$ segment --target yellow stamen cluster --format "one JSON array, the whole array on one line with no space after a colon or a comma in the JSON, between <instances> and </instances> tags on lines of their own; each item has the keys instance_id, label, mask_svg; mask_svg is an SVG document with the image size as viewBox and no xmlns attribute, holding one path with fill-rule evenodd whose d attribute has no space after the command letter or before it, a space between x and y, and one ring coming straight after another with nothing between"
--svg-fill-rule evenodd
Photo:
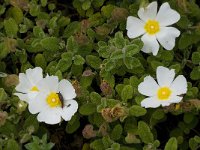
<instances>
[{"instance_id":1,"label":"yellow stamen cluster","mask_svg":"<svg viewBox=\"0 0 200 150\"><path fill-rule=\"evenodd\" d=\"M34 85L31 89L31 91L34 91L39 92L39 89L35 86Z\"/></svg>"},{"instance_id":2,"label":"yellow stamen cluster","mask_svg":"<svg viewBox=\"0 0 200 150\"><path fill-rule=\"evenodd\" d=\"M168 87L161 87L157 92L158 99L161 100L167 100L170 96L172 92L171 91Z\"/></svg>"},{"instance_id":3,"label":"yellow stamen cluster","mask_svg":"<svg viewBox=\"0 0 200 150\"><path fill-rule=\"evenodd\" d=\"M148 20L145 25L144 28L147 33L151 35L155 34L160 31L160 26L158 21L154 20Z\"/></svg>"},{"instance_id":4,"label":"yellow stamen cluster","mask_svg":"<svg viewBox=\"0 0 200 150\"><path fill-rule=\"evenodd\" d=\"M47 96L46 100L48 104L50 107L54 107L61 106L61 101L57 93L53 92L52 92Z\"/></svg>"}]
</instances>

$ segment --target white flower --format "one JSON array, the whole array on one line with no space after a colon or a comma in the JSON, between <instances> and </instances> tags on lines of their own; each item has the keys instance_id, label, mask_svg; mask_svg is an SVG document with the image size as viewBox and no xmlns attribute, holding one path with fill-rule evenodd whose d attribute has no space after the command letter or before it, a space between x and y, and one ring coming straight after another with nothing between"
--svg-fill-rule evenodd
<instances>
[{"instance_id":1,"label":"white flower","mask_svg":"<svg viewBox=\"0 0 200 150\"><path fill-rule=\"evenodd\" d=\"M139 36L143 35L141 39L143 41L144 45L142 49L143 52L148 53L153 53L153 55L157 55L159 49L159 45L158 42L167 50L171 50L174 48L175 44L175 38L179 36L181 32L177 29L173 27L169 27L169 25L171 25L177 22L180 18L180 17L179 13L174 10L170 8L169 4L167 2L162 4L157 14L157 2L152 2L145 8L140 8L138 12L139 19L135 17L131 16L130 15L127 19L127 24L126 28L127 30L127 34L129 38L135 38Z\"/></svg>"},{"instance_id":2,"label":"white flower","mask_svg":"<svg viewBox=\"0 0 200 150\"><path fill-rule=\"evenodd\" d=\"M150 97L144 99L141 103L141 107L142 106L146 108L150 108L148 107L155 108L160 106L160 105L164 106L168 106L172 103L179 103L182 99L181 94L185 94L187 91L187 83L186 78L182 75L177 76L174 80L175 74L175 73L174 69L168 70L170 69L160 66L157 68L156 76L157 74L157 82L150 76L145 77L143 82L140 83L138 87L138 91L142 94Z\"/></svg>"},{"instance_id":3,"label":"white flower","mask_svg":"<svg viewBox=\"0 0 200 150\"><path fill-rule=\"evenodd\" d=\"M37 67L33 69L28 69L27 68L26 73L20 73L19 76L19 83L16 87L15 90L16 88L17 93L14 93L14 95L18 96L20 100L22 100L28 102L29 100L29 96L28 98L29 93L32 93L31 96L35 96L38 93L39 89L37 85L43 78L42 68L38 67Z\"/></svg>"},{"instance_id":4,"label":"white flower","mask_svg":"<svg viewBox=\"0 0 200 150\"><path fill-rule=\"evenodd\" d=\"M40 81L38 85L38 87L40 90L34 99L29 102L29 111L33 114L39 113L37 117L38 121L40 122L44 122L48 124L56 124L60 122L61 122L61 118L62 118L67 121L71 119L71 118L77 110L78 108L78 103L74 100L72 99L76 97L76 95L75 90L70 82L64 79L59 82L58 77L56 76L47 76L47 77Z\"/></svg>"}]
</instances>

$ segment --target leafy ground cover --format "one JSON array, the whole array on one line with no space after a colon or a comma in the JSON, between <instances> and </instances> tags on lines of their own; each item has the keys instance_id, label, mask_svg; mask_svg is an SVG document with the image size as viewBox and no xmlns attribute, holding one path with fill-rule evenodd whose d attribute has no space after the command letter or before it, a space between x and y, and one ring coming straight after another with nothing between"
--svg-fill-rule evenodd
<instances>
[{"instance_id":1,"label":"leafy ground cover","mask_svg":"<svg viewBox=\"0 0 200 150\"><path fill-rule=\"evenodd\" d=\"M159 9L165 2L181 16L172 26L181 32L174 41L175 45L169 51L163 44L159 44L158 53L142 51L145 43L140 36L134 38L127 34L127 18L130 16L139 18L138 13L140 7L147 11L151 0L45 0L1 0L0 5L0 101L0 149L23 149L34 150L63 149L70 150L77 149L88 150L92 149L97 150L154 150L159 149L174 150L178 149L183 150L191 149L196 150L200 147L199 113L200 105L199 95L200 78L200 2L196 0L157 0ZM13 94L17 92L16 87L20 83L19 73L25 73L29 68L41 67L44 75L55 76L61 81L65 79L72 84L76 94L75 100L78 104L78 111L68 120L64 118L60 123L52 125L48 124L43 121L38 121L37 114L32 114L29 110L30 103L25 101ZM172 70L175 76L183 75L187 82L187 90L180 95L182 98L180 102L166 104L160 103L156 108L149 108L141 103L148 95L143 94L138 88L148 75L155 79L159 65Z\"/></svg>"}]
</instances>

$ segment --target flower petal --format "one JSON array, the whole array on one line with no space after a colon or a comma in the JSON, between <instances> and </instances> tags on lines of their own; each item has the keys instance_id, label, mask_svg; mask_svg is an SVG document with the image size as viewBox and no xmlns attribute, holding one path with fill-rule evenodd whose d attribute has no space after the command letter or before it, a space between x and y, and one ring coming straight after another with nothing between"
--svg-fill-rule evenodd
<instances>
[{"instance_id":1,"label":"flower petal","mask_svg":"<svg viewBox=\"0 0 200 150\"><path fill-rule=\"evenodd\" d=\"M176 11L170 8L170 7L169 3L165 2L167 3L163 3L160 8L156 17L156 21L157 19L159 23L161 26L166 26L171 25L177 22L178 22L178 21L180 18L180 14Z\"/></svg>"},{"instance_id":2,"label":"flower petal","mask_svg":"<svg viewBox=\"0 0 200 150\"><path fill-rule=\"evenodd\" d=\"M28 102L28 98L27 94L18 93L14 93L14 95L18 96L20 100Z\"/></svg>"},{"instance_id":3,"label":"flower petal","mask_svg":"<svg viewBox=\"0 0 200 150\"><path fill-rule=\"evenodd\" d=\"M159 49L159 45L157 39L156 41L156 36L151 36L147 34L146 34L142 36L141 40L142 40L144 44L143 47L141 51L145 52L146 53L151 53L152 52L154 56L157 55Z\"/></svg>"},{"instance_id":4,"label":"flower petal","mask_svg":"<svg viewBox=\"0 0 200 150\"><path fill-rule=\"evenodd\" d=\"M78 107L78 103L74 100L68 100L64 102L65 104L63 105L65 105L62 112L62 117L65 121L69 121L73 115L77 112Z\"/></svg>"},{"instance_id":5,"label":"flower petal","mask_svg":"<svg viewBox=\"0 0 200 150\"><path fill-rule=\"evenodd\" d=\"M38 84L36 83L43 79L43 75L42 71L43 73L42 68L38 67L33 68L35 69L27 69L26 72L27 77L30 81L32 84L33 85Z\"/></svg>"},{"instance_id":6,"label":"flower petal","mask_svg":"<svg viewBox=\"0 0 200 150\"><path fill-rule=\"evenodd\" d=\"M174 79L175 75L175 70L173 69L169 70L168 68L161 66L157 67L157 68L156 72L158 84L162 87L170 87L171 84Z\"/></svg>"},{"instance_id":7,"label":"flower petal","mask_svg":"<svg viewBox=\"0 0 200 150\"><path fill-rule=\"evenodd\" d=\"M47 124L56 124L61 122L61 117L60 112L62 111L61 108L49 108L45 109L41 112L38 114L37 118L39 122L45 122Z\"/></svg>"},{"instance_id":8,"label":"flower petal","mask_svg":"<svg viewBox=\"0 0 200 150\"><path fill-rule=\"evenodd\" d=\"M169 100L161 100L160 102L162 106L168 106L173 103L179 103L182 99L182 97L174 95L172 96L171 96Z\"/></svg>"},{"instance_id":9,"label":"flower petal","mask_svg":"<svg viewBox=\"0 0 200 150\"><path fill-rule=\"evenodd\" d=\"M30 113L35 114L44 110L44 109L50 107L48 106L46 101L47 93L39 92L37 96L33 99L29 99L29 105L28 110L29 108Z\"/></svg>"},{"instance_id":10,"label":"flower petal","mask_svg":"<svg viewBox=\"0 0 200 150\"><path fill-rule=\"evenodd\" d=\"M126 27L127 31L127 36L130 38L135 38L145 33L144 26L144 22L141 20L135 17L129 16L127 19L127 23Z\"/></svg>"},{"instance_id":11,"label":"flower petal","mask_svg":"<svg viewBox=\"0 0 200 150\"><path fill-rule=\"evenodd\" d=\"M150 98L146 98L141 102L141 106L147 108L156 108L160 106L160 101L158 101L156 97L148 97Z\"/></svg>"},{"instance_id":12,"label":"flower petal","mask_svg":"<svg viewBox=\"0 0 200 150\"><path fill-rule=\"evenodd\" d=\"M146 21L150 19L153 20L156 18L157 10L157 2L155 1L151 3L145 8L140 8L138 12L138 16L144 21Z\"/></svg>"},{"instance_id":13,"label":"flower petal","mask_svg":"<svg viewBox=\"0 0 200 150\"><path fill-rule=\"evenodd\" d=\"M64 79L60 81L58 87L59 93L60 91L62 95L65 100L70 100L76 97L75 89L74 88L71 83L67 80Z\"/></svg>"},{"instance_id":14,"label":"flower petal","mask_svg":"<svg viewBox=\"0 0 200 150\"><path fill-rule=\"evenodd\" d=\"M180 35L180 31L177 29L173 27L162 27L160 31L161 32L158 32L156 36L160 44L167 50L172 50L174 48L175 44L175 38L179 36Z\"/></svg>"},{"instance_id":15,"label":"flower petal","mask_svg":"<svg viewBox=\"0 0 200 150\"><path fill-rule=\"evenodd\" d=\"M146 76L148 77L145 77L143 82L141 82L138 86L138 91L142 94L148 96L152 96L156 95L157 91L159 87L155 80L150 76Z\"/></svg>"},{"instance_id":16,"label":"flower petal","mask_svg":"<svg viewBox=\"0 0 200 150\"><path fill-rule=\"evenodd\" d=\"M172 88L173 94L178 95L185 94L187 91L187 83L186 78L182 75L177 76L176 78L172 83L170 87L171 90Z\"/></svg>"},{"instance_id":17,"label":"flower petal","mask_svg":"<svg viewBox=\"0 0 200 150\"><path fill-rule=\"evenodd\" d=\"M57 76L48 76L46 77L38 83L38 87L39 91L42 91L55 92L57 93L58 91L58 81L59 83L58 78Z\"/></svg>"},{"instance_id":18,"label":"flower petal","mask_svg":"<svg viewBox=\"0 0 200 150\"><path fill-rule=\"evenodd\" d=\"M16 89L15 87L16 91L26 93L31 89L32 85L27 77L24 73L20 73L19 76L19 83L16 87Z\"/></svg>"}]
</instances>

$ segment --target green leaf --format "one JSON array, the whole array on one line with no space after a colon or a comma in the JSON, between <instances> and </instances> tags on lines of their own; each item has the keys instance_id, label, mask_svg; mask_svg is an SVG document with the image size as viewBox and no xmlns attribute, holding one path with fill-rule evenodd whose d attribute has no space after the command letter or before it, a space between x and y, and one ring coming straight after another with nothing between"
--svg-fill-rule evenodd
<instances>
[{"instance_id":1,"label":"green leaf","mask_svg":"<svg viewBox=\"0 0 200 150\"><path fill-rule=\"evenodd\" d=\"M4 20L4 28L7 35L7 36L11 37L15 37L17 34L18 30L18 26L15 20L11 18L7 19L9 20Z\"/></svg>"},{"instance_id":2,"label":"green leaf","mask_svg":"<svg viewBox=\"0 0 200 150\"><path fill-rule=\"evenodd\" d=\"M193 80L199 80L200 78L200 66L196 67L195 66L190 74L190 78Z\"/></svg>"},{"instance_id":3,"label":"green leaf","mask_svg":"<svg viewBox=\"0 0 200 150\"><path fill-rule=\"evenodd\" d=\"M44 7L47 5L47 0L41 0L41 6Z\"/></svg>"},{"instance_id":4,"label":"green leaf","mask_svg":"<svg viewBox=\"0 0 200 150\"><path fill-rule=\"evenodd\" d=\"M139 53L140 49L138 45L134 44L130 44L132 45L128 45L123 48L123 49L125 52L125 56L127 57L131 57L136 54Z\"/></svg>"},{"instance_id":5,"label":"green leaf","mask_svg":"<svg viewBox=\"0 0 200 150\"><path fill-rule=\"evenodd\" d=\"M40 42L43 48L49 51L58 51L59 49L59 39L55 37L47 37L43 39L40 41Z\"/></svg>"},{"instance_id":6,"label":"green leaf","mask_svg":"<svg viewBox=\"0 0 200 150\"><path fill-rule=\"evenodd\" d=\"M20 150L20 148L17 142L13 139L9 139L7 142L5 149L6 150Z\"/></svg>"},{"instance_id":7,"label":"green leaf","mask_svg":"<svg viewBox=\"0 0 200 150\"><path fill-rule=\"evenodd\" d=\"M0 102L1 102L5 101L8 97L7 94L3 88L0 88Z\"/></svg>"},{"instance_id":8,"label":"green leaf","mask_svg":"<svg viewBox=\"0 0 200 150\"><path fill-rule=\"evenodd\" d=\"M44 54L37 54L35 57L35 66L39 66L40 67L44 70L46 68L47 64L47 63L44 56L42 55Z\"/></svg>"},{"instance_id":9,"label":"green leaf","mask_svg":"<svg viewBox=\"0 0 200 150\"><path fill-rule=\"evenodd\" d=\"M192 122L194 118L194 115L191 113L185 113L183 118L184 122L188 124Z\"/></svg>"},{"instance_id":10,"label":"green leaf","mask_svg":"<svg viewBox=\"0 0 200 150\"><path fill-rule=\"evenodd\" d=\"M195 64L199 64L200 62L200 52L193 52L192 55L192 62Z\"/></svg>"},{"instance_id":11,"label":"green leaf","mask_svg":"<svg viewBox=\"0 0 200 150\"><path fill-rule=\"evenodd\" d=\"M134 57L126 57L124 61L125 66L129 69L132 69L140 66L141 65L140 60Z\"/></svg>"},{"instance_id":12,"label":"green leaf","mask_svg":"<svg viewBox=\"0 0 200 150\"><path fill-rule=\"evenodd\" d=\"M85 63L85 59L81 56L79 55L75 55L74 58L74 64L77 65L83 65Z\"/></svg>"},{"instance_id":13,"label":"green leaf","mask_svg":"<svg viewBox=\"0 0 200 150\"><path fill-rule=\"evenodd\" d=\"M76 53L77 52L79 47L78 46L78 45L74 39L74 37L72 36L68 38L67 42L67 46L66 47L69 52Z\"/></svg>"},{"instance_id":14,"label":"green leaf","mask_svg":"<svg viewBox=\"0 0 200 150\"><path fill-rule=\"evenodd\" d=\"M141 116L145 115L147 113L146 109L141 107L142 106L134 105L129 108L129 113L130 115L138 117Z\"/></svg>"},{"instance_id":15,"label":"green leaf","mask_svg":"<svg viewBox=\"0 0 200 150\"><path fill-rule=\"evenodd\" d=\"M133 87L130 85L125 85L122 90L121 93L121 97L123 101L127 101L127 100L132 98L133 96Z\"/></svg>"},{"instance_id":16,"label":"green leaf","mask_svg":"<svg viewBox=\"0 0 200 150\"><path fill-rule=\"evenodd\" d=\"M34 36L37 38L44 38L45 36L45 34L42 28L38 26L34 26L33 31Z\"/></svg>"},{"instance_id":17,"label":"green leaf","mask_svg":"<svg viewBox=\"0 0 200 150\"><path fill-rule=\"evenodd\" d=\"M56 67L56 69L61 70L59 71L64 72L68 70L68 69L72 64L72 60L68 59L69 60L64 59L60 59Z\"/></svg>"},{"instance_id":18,"label":"green leaf","mask_svg":"<svg viewBox=\"0 0 200 150\"><path fill-rule=\"evenodd\" d=\"M124 58L124 55L121 50L117 50L113 52L112 53L110 57L112 59L120 59Z\"/></svg>"},{"instance_id":19,"label":"green leaf","mask_svg":"<svg viewBox=\"0 0 200 150\"><path fill-rule=\"evenodd\" d=\"M109 61L105 63L105 69L106 71L110 71L115 68L116 63L114 62L116 61L110 60Z\"/></svg>"},{"instance_id":20,"label":"green leaf","mask_svg":"<svg viewBox=\"0 0 200 150\"><path fill-rule=\"evenodd\" d=\"M152 117L157 120L160 120L164 118L165 114L163 110L161 109L157 109L154 113L153 111Z\"/></svg>"},{"instance_id":21,"label":"green leaf","mask_svg":"<svg viewBox=\"0 0 200 150\"><path fill-rule=\"evenodd\" d=\"M70 134L74 133L80 126L79 116L78 118L75 114L68 123L66 127L66 132Z\"/></svg>"},{"instance_id":22,"label":"green leaf","mask_svg":"<svg viewBox=\"0 0 200 150\"><path fill-rule=\"evenodd\" d=\"M138 133L142 141L147 144L150 143L152 143L154 139L153 134L152 134L150 129L148 125L144 122L143 121L139 121L138 126Z\"/></svg>"},{"instance_id":23,"label":"green leaf","mask_svg":"<svg viewBox=\"0 0 200 150\"><path fill-rule=\"evenodd\" d=\"M80 108L79 110L80 114L85 115L90 115L96 112L96 108L97 109L95 104L91 103L85 103L87 104L83 104Z\"/></svg>"},{"instance_id":24,"label":"green leaf","mask_svg":"<svg viewBox=\"0 0 200 150\"><path fill-rule=\"evenodd\" d=\"M101 102L101 97L98 93L94 92L91 92L90 95L90 99L92 103L96 104L100 104Z\"/></svg>"},{"instance_id":25,"label":"green leaf","mask_svg":"<svg viewBox=\"0 0 200 150\"><path fill-rule=\"evenodd\" d=\"M73 35L80 30L80 22L76 21L75 21L71 23L65 28L63 35L64 37L68 38Z\"/></svg>"},{"instance_id":26,"label":"green leaf","mask_svg":"<svg viewBox=\"0 0 200 150\"><path fill-rule=\"evenodd\" d=\"M118 32L115 34L114 43L115 41L115 46L120 49L122 49L125 45L125 40L123 36L122 32Z\"/></svg>"},{"instance_id":27,"label":"green leaf","mask_svg":"<svg viewBox=\"0 0 200 150\"><path fill-rule=\"evenodd\" d=\"M82 9L84 10L88 10L91 6L91 1L89 0L85 0L82 5Z\"/></svg>"},{"instance_id":28,"label":"green leaf","mask_svg":"<svg viewBox=\"0 0 200 150\"><path fill-rule=\"evenodd\" d=\"M200 41L199 35L196 33L195 32L191 33L186 33L186 32L182 34L180 39L178 43L179 50L180 49L184 49L191 45L196 43Z\"/></svg>"},{"instance_id":29,"label":"green leaf","mask_svg":"<svg viewBox=\"0 0 200 150\"><path fill-rule=\"evenodd\" d=\"M177 140L175 137L171 137L166 144L164 150L177 150L178 148L178 146L177 143L178 145Z\"/></svg>"},{"instance_id":30,"label":"green leaf","mask_svg":"<svg viewBox=\"0 0 200 150\"><path fill-rule=\"evenodd\" d=\"M25 121L23 127L24 129L30 132L30 133L35 132L38 130L39 126L39 125L38 121L36 117L32 115L30 115Z\"/></svg>"},{"instance_id":31,"label":"green leaf","mask_svg":"<svg viewBox=\"0 0 200 150\"><path fill-rule=\"evenodd\" d=\"M17 24L20 24L23 20L23 14L22 10L18 7L11 7L8 11L7 13L9 17L11 17L15 20Z\"/></svg>"},{"instance_id":32,"label":"green leaf","mask_svg":"<svg viewBox=\"0 0 200 150\"><path fill-rule=\"evenodd\" d=\"M113 129L111 133L111 139L115 140L115 141L120 139L122 134L123 130L122 126L119 124L117 125L113 128Z\"/></svg>"},{"instance_id":33,"label":"green leaf","mask_svg":"<svg viewBox=\"0 0 200 150\"><path fill-rule=\"evenodd\" d=\"M99 57L92 55L87 55L86 57L86 61L89 65L95 69L99 69L102 62L102 61Z\"/></svg>"},{"instance_id":34,"label":"green leaf","mask_svg":"<svg viewBox=\"0 0 200 150\"><path fill-rule=\"evenodd\" d=\"M101 139L96 139L98 140L94 140L90 145L90 148L94 150L104 150L105 149L103 143Z\"/></svg>"}]
</instances>

